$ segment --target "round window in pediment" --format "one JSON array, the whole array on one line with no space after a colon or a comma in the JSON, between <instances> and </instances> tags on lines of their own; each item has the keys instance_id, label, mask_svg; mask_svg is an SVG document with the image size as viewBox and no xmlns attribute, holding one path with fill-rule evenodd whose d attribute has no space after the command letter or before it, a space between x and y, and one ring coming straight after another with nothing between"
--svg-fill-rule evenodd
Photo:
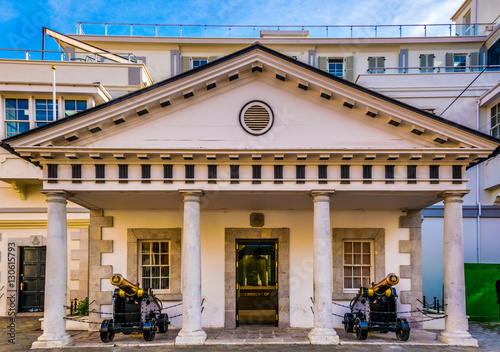
<instances>
[{"instance_id":1,"label":"round window in pediment","mask_svg":"<svg viewBox=\"0 0 500 352\"><path fill-rule=\"evenodd\" d=\"M269 131L273 124L274 120L273 112L269 105L261 101L254 100L248 103L241 109L239 119L241 125L245 131L253 135L261 135Z\"/></svg>"}]
</instances>

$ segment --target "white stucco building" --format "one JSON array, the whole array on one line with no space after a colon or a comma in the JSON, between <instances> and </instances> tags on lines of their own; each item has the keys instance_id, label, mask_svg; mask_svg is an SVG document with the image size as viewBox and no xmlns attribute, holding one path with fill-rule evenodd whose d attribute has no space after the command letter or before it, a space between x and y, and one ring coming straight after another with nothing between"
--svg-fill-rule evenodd
<instances>
[{"instance_id":1,"label":"white stucco building","mask_svg":"<svg viewBox=\"0 0 500 352\"><path fill-rule=\"evenodd\" d=\"M399 306L416 328L421 327L421 315L417 312L428 278L430 295L440 296L442 284L448 319L439 339L453 345L475 345L466 329L463 267L464 261L498 262L499 176L500 93L498 5L480 0L466 1L453 17L456 35L368 38L312 38L307 31L260 31L260 38L86 35L65 35L45 29L63 48L63 61L2 60L1 132L0 177L1 181L0 251L17 253L15 272L10 274L6 255L2 255L0 280L17 299L15 311L44 311L47 327L36 346L57 346L68 342L63 319L67 299L89 297L96 312L111 313L112 286L108 277L120 272L131 281L153 289L164 302L183 303L171 325L181 328L178 343L204 343L203 327L233 327L240 323L270 322L281 327L310 327L312 343L338 342L334 328L341 327L343 308L330 304L350 301L359 286L378 281L392 272L400 276ZM249 306L244 293L265 290L276 300L266 309ZM52 118L52 65L56 65L56 119ZM0 298L0 314L7 314L11 303ZM92 313L91 321L103 320L102 314ZM203 314L198 308L203 300Z\"/></svg>"}]
</instances>

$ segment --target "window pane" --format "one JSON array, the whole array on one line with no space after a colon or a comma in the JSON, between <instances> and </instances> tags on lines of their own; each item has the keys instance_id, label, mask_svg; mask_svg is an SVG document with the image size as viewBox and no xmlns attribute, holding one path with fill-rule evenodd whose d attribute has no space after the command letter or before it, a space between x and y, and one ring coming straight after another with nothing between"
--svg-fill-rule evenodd
<instances>
[{"instance_id":1,"label":"window pane","mask_svg":"<svg viewBox=\"0 0 500 352\"><path fill-rule=\"evenodd\" d=\"M150 280L148 277L147 279L143 279L142 282L142 288L150 288Z\"/></svg>"},{"instance_id":2,"label":"window pane","mask_svg":"<svg viewBox=\"0 0 500 352\"><path fill-rule=\"evenodd\" d=\"M156 278L160 277L160 267L157 266L155 267L150 268L152 269L152 275L150 275L154 278Z\"/></svg>"},{"instance_id":3,"label":"window pane","mask_svg":"<svg viewBox=\"0 0 500 352\"><path fill-rule=\"evenodd\" d=\"M169 263L169 255L167 254L162 254L161 257L161 264L164 265L168 265Z\"/></svg>"},{"instance_id":4,"label":"window pane","mask_svg":"<svg viewBox=\"0 0 500 352\"><path fill-rule=\"evenodd\" d=\"M87 101L83 100L80 100L76 101L76 110L78 111L82 111L87 109Z\"/></svg>"},{"instance_id":5,"label":"window pane","mask_svg":"<svg viewBox=\"0 0 500 352\"><path fill-rule=\"evenodd\" d=\"M28 103L28 99L19 99L17 100L18 104L18 109L24 110L28 110L29 108Z\"/></svg>"},{"instance_id":6,"label":"window pane","mask_svg":"<svg viewBox=\"0 0 500 352\"><path fill-rule=\"evenodd\" d=\"M354 242L353 245L353 253L361 253L361 242Z\"/></svg>"},{"instance_id":7,"label":"window pane","mask_svg":"<svg viewBox=\"0 0 500 352\"><path fill-rule=\"evenodd\" d=\"M344 252L347 253L352 253L352 242L345 242L344 245Z\"/></svg>"},{"instance_id":8,"label":"window pane","mask_svg":"<svg viewBox=\"0 0 500 352\"><path fill-rule=\"evenodd\" d=\"M142 242L142 253L149 253L150 251L150 242Z\"/></svg>"},{"instance_id":9,"label":"window pane","mask_svg":"<svg viewBox=\"0 0 500 352\"><path fill-rule=\"evenodd\" d=\"M161 245L161 253L168 253L168 243L166 242L162 242Z\"/></svg>"},{"instance_id":10,"label":"window pane","mask_svg":"<svg viewBox=\"0 0 500 352\"><path fill-rule=\"evenodd\" d=\"M152 281L152 287L150 288L155 289L160 289L160 279L158 278L153 278Z\"/></svg>"},{"instance_id":11,"label":"window pane","mask_svg":"<svg viewBox=\"0 0 500 352\"><path fill-rule=\"evenodd\" d=\"M161 281L161 289L169 289L169 279L167 278L162 278Z\"/></svg>"},{"instance_id":12,"label":"window pane","mask_svg":"<svg viewBox=\"0 0 500 352\"><path fill-rule=\"evenodd\" d=\"M363 263L361 264L369 265L370 263L370 255L368 254L369 255L364 254L363 257Z\"/></svg>"},{"instance_id":13,"label":"window pane","mask_svg":"<svg viewBox=\"0 0 500 352\"><path fill-rule=\"evenodd\" d=\"M370 277L370 267L363 267L362 270L362 276L366 277Z\"/></svg>"},{"instance_id":14,"label":"window pane","mask_svg":"<svg viewBox=\"0 0 500 352\"><path fill-rule=\"evenodd\" d=\"M152 260L151 264L154 265L159 265L160 263L159 259L159 254L153 254L155 255L151 255Z\"/></svg>"},{"instance_id":15,"label":"window pane","mask_svg":"<svg viewBox=\"0 0 500 352\"><path fill-rule=\"evenodd\" d=\"M370 282L369 278L363 278L362 281L362 286L365 287L370 287L370 283L369 280Z\"/></svg>"},{"instance_id":16,"label":"window pane","mask_svg":"<svg viewBox=\"0 0 500 352\"><path fill-rule=\"evenodd\" d=\"M161 277L169 277L169 267L167 266L162 266L161 269Z\"/></svg>"},{"instance_id":17,"label":"window pane","mask_svg":"<svg viewBox=\"0 0 500 352\"><path fill-rule=\"evenodd\" d=\"M370 251L370 243L366 242L364 242L363 245L363 253L368 253L369 255Z\"/></svg>"},{"instance_id":18,"label":"window pane","mask_svg":"<svg viewBox=\"0 0 500 352\"><path fill-rule=\"evenodd\" d=\"M151 268L149 267L143 267L142 274L143 278L146 278L151 276Z\"/></svg>"},{"instance_id":19,"label":"window pane","mask_svg":"<svg viewBox=\"0 0 500 352\"><path fill-rule=\"evenodd\" d=\"M16 99L6 99L6 109L16 109Z\"/></svg>"},{"instance_id":20,"label":"window pane","mask_svg":"<svg viewBox=\"0 0 500 352\"><path fill-rule=\"evenodd\" d=\"M348 266L344 266L344 275L345 277L349 277L352 276L352 267Z\"/></svg>"},{"instance_id":21,"label":"window pane","mask_svg":"<svg viewBox=\"0 0 500 352\"><path fill-rule=\"evenodd\" d=\"M354 267L353 270L353 276L356 277L360 277L361 275L361 267Z\"/></svg>"},{"instance_id":22,"label":"window pane","mask_svg":"<svg viewBox=\"0 0 500 352\"><path fill-rule=\"evenodd\" d=\"M352 264L352 254L345 254L344 257L344 264Z\"/></svg>"},{"instance_id":23,"label":"window pane","mask_svg":"<svg viewBox=\"0 0 500 352\"><path fill-rule=\"evenodd\" d=\"M150 256L149 254L147 255L142 255L142 265L150 265Z\"/></svg>"},{"instance_id":24,"label":"window pane","mask_svg":"<svg viewBox=\"0 0 500 352\"><path fill-rule=\"evenodd\" d=\"M352 281L352 279L350 278L344 278L344 288L353 288Z\"/></svg>"},{"instance_id":25,"label":"window pane","mask_svg":"<svg viewBox=\"0 0 500 352\"><path fill-rule=\"evenodd\" d=\"M356 254L352 257L354 257L354 264L361 264L361 256L360 254Z\"/></svg>"},{"instance_id":26,"label":"window pane","mask_svg":"<svg viewBox=\"0 0 500 352\"><path fill-rule=\"evenodd\" d=\"M160 252L159 248L160 246L159 242L153 242L152 247L152 252L154 253L158 253Z\"/></svg>"},{"instance_id":27,"label":"window pane","mask_svg":"<svg viewBox=\"0 0 500 352\"><path fill-rule=\"evenodd\" d=\"M361 286L361 279L359 278L353 278L353 284L352 284L353 286L351 287L356 288L360 288Z\"/></svg>"}]
</instances>

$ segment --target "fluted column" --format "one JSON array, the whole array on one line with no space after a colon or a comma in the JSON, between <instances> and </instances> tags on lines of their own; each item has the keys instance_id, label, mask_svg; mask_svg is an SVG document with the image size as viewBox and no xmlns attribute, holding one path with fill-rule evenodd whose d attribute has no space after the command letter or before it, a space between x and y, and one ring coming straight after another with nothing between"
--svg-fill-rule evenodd
<instances>
[{"instance_id":1,"label":"fluted column","mask_svg":"<svg viewBox=\"0 0 500 352\"><path fill-rule=\"evenodd\" d=\"M32 345L33 348L58 348L68 344L72 341L69 334L66 331L66 323L65 319L66 315L67 291L67 236L66 193L61 191L43 191L42 193L46 194L48 206L47 240L46 259L45 291L44 306L44 332Z\"/></svg>"},{"instance_id":2,"label":"fluted column","mask_svg":"<svg viewBox=\"0 0 500 352\"><path fill-rule=\"evenodd\" d=\"M314 225L313 254L314 258L313 263L314 299L314 328L309 332L308 337L312 344L338 344L340 339L333 328L332 301L332 254L330 222L330 195L334 192L316 191L312 191L311 196L313 197L314 209Z\"/></svg>"},{"instance_id":3,"label":"fluted column","mask_svg":"<svg viewBox=\"0 0 500 352\"><path fill-rule=\"evenodd\" d=\"M469 191L446 191L440 195L444 201L444 250L443 254L444 286L445 320L445 329L438 337L439 340L448 344L458 346L477 346L477 340L473 339L468 331L468 321L466 315L464 266L463 236L462 197Z\"/></svg>"},{"instance_id":4,"label":"fluted column","mask_svg":"<svg viewBox=\"0 0 500 352\"><path fill-rule=\"evenodd\" d=\"M184 219L182 243L182 301L183 305L182 312L182 327L176 339L176 344L183 345L197 345L204 344L207 336L201 325L201 254L200 231L200 204L203 191L199 190L191 191L180 191L184 198Z\"/></svg>"}]
</instances>

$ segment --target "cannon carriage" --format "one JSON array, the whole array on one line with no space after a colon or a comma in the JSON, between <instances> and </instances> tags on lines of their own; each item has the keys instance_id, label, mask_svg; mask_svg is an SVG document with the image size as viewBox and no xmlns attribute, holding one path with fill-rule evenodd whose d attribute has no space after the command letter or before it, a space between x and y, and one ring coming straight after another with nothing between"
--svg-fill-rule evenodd
<instances>
[{"instance_id":1,"label":"cannon carriage","mask_svg":"<svg viewBox=\"0 0 500 352\"><path fill-rule=\"evenodd\" d=\"M377 331L382 333L395 332L398 340L403 341L408 341L410 334L410 327L408 321L403 318L398 318L397 313L397 300L398 296L394 286L399 282L399 278L394 274L390 274L378 283L373 285L369 288L361 287L356 295L350 302L350 312L344 315L343 325L346 332L355 332L357 340L364 340L368 337L368 332Z\"/></svg>"},{"instance_id":2,"label":"cannon carriage","mask_svg":"<svg viewBox=\"0 0 500 352\"><path fill-rule=\"evenodd\" d=\"M166 333L168 329L169 319L167 314L162 312L162 303L153 293L151 289L145 289L138 286L125 279L119 274L115 274L110 279L111 283L118 288L114 290L113 299L113 318L104 320L101 325L100 330L101 342L112 342L116 333L120 333L129 334L133 332L138 332L143 334L143 338L147 341L154 341L156 330L160 333Z\"/></svg>"}]
</instances>

